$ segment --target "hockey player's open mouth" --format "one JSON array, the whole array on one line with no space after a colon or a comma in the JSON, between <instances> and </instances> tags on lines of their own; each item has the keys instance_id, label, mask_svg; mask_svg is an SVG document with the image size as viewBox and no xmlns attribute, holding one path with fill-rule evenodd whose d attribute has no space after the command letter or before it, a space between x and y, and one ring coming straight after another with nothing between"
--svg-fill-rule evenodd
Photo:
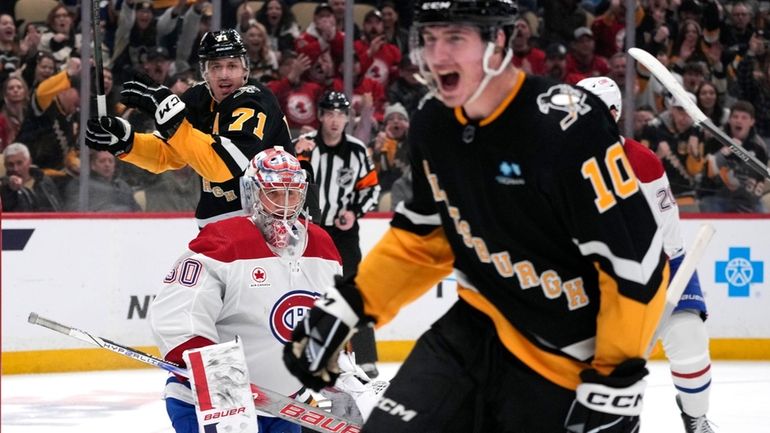
<instances>
[{"instance_id":1,"label":"hockey player's open mouth","mask_svg":"<svg viewBox=\"0 0 770 433\"><path fill-rule=\"evenodd\" d=\"M455 72L451 72L453 73L441 74L439 76L440 83L442 89L446 91L452 91L456 89L459 81L459 74Z\"/></svg>"}]
</instances>

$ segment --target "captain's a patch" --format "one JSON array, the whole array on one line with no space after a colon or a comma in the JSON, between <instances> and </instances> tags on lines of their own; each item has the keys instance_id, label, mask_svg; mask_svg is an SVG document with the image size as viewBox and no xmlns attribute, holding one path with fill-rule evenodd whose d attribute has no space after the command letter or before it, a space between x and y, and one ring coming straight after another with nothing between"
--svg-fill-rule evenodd
<instances>
[{"instance_id":1,"label":"captain's a patch","mask_svg":"<svg viewBox=\"0 0 770 433\"><path fill-rule=\"evenodd\" d=\"M565 84L559 84L549 88L545 93L538 95L537 100L538 109L544 114L548 114L552 110L562 111L567 114L560 121L561 129L565 130L575 123L580 115L584 115L590 111L591 107L586 101L587 96L585 92Z\"/></svg>"}]
</instances>

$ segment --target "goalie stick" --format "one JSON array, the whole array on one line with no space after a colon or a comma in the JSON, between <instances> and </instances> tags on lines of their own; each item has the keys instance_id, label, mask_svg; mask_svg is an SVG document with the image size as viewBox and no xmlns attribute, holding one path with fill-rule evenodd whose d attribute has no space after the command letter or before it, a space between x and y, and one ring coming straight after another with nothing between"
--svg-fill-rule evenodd
<instances>
[{"instance_id":1,"label":"goalie stick","mask_svg":"<svg viewBox=\"0 0 770 433\"><path fill-rule=\"evenodd\" d=\"M683 108L693 120L695 124L704 128L714 135L716 139L724 145L730 147L733 153L764 178L770 180L770 168L751 154L743 147L735 142L723 131L717 126L688 98L685 90L666 67L653 56L647 52L638 48L630 48L627 53L649 70L652 75L681 103Z\"/></svg>"},{"instance_id":2,"label":"goalie stick","mask_svg":"<svg viewBox=\"0 0 770 433\"><path fill-rule=\"evenodd\" d=\"M276 392L251 384L252 393L254 398L254 405L256 409L274 416L320 432L337 433L360 433L361 425L282 395ZM176 364L98 336L82 330L61 324L32 312L28 318L28 322L72 337L82 341L120 354L165 370L180 376L189 377L188 370Z\"/></svg>"},{"instance_id":3,"label":"goalie stick","mask_svg":"<svg viewBox=\"0 0 770 433\"><path fill-rule=\"evenodd\" d=\"M704 252L715 232L714 226L708 224L702 224L697 233L692 245L686 252L686 254L676 274L667 288L666 299L663 314L648 348L645 354L645 359L649 357L656 343L665 324L670 318L690 280Z\"/></svg>"}]
</instances>

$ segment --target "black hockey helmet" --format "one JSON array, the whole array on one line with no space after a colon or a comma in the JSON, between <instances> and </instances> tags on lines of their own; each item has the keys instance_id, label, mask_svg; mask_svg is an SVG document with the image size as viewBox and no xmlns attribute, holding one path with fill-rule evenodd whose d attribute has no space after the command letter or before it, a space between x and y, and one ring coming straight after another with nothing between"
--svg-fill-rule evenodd
<instances>
[{"instance_id":1,"label":"black hockey helmet","mask_svg":"<svg viewBox=\"0 0 770 433\"><path fill-rule=\"evenodd\" d=\"M233 29L226 29L226 30L207 32L201 39L199 46L198 54L201 62L220 58L237 58L246 56L246 48L239 33Z\"/></svg>"},{"instance_id":2,"label":"black hockey helmet","mask_svg":"<svg viewBox=\"0 0 770 433\"><path fill-rule=\"evenodd\" d=\"M414 23L418 27L434 24L459 23L474 25L480 28L484 40L491 40L498 29L503 29L506 33L507 38L509 38L518 13L518 8L515 0L417 0L415 4Z\"/></svg>"},{"instance_id":3,"label":"black hockey helmet","mask_svg":"<svg viewBox=\"0 0 770 433\"><path fill-rule=\"evenodd\" d=\"M334 91L327 91L324 95L319 102L318 106L320 110L338 110L346 112L350 109L350 103L348 99L345 94L340 92Z\"/></svg>"}]
</instances>

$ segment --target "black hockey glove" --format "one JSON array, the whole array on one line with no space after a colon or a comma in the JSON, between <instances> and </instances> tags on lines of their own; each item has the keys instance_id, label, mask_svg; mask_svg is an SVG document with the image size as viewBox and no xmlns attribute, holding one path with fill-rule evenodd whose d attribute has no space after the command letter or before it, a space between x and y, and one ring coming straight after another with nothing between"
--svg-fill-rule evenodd
<instances>
[{"instance_id":1,"label":"black hockey glove","mask_svg":"<svg viewBox=\"0 0 770 433\"><path fill-rule=\"evenodd\" d=\"M87 122L85 138L85 142L88 147L97 151L107 151L116 156L130 152L133 144L134 134L133 128L127 121L119 117L109 116L103 117L92 117Z\"/></svg>"},{"instance_id":2,"label":"black hockey glove","mask_svg":"<svg viewBox=\"0 0 770 433\"><path fill-rule=\"evenodd\" d=\"M635 433L639 431L639 418L642 408L642 400L646 383L643 379L649 372L645 367L645 360L638 358L631 358L619 364L609 376L603 376L593 369L589 369L582 371L580 376L583 381L576 390L576 398L566 418L565 425L566 431L570 433L586 433L590 432L613 433Z\"/></svg>"},{"instance_id":3,"label":"black hockey glove","mask_svg":"<svg viewBox=\"0 0 770 433\"><path fill-rule=\"evenodd\" d=\"M128 107L137 108L144 113L154 118L157 130L163 138L169 139L176 131L184 119L187 112L185 103L165 86L156 84L150 77L142 73L135 73L134 80L124 83L120 101Z\"/></svg>"},{"instance_id":4,"label":"black hockey glove","mask_svg":"<svg viewBox=\"0 0 770 433\"><path fill-rule=\"evenodd\" d=\"M335 279L335 287L331 287L322 297L316 300L315 305L310 311L309 316L299 323L292 333L292 341L285 346L283 358L288 370L306 386L316 391L334 384L340 373L338 357L344 345L352 336L363 315L363 301L351 277L345 278L338 276Z\"/></svg>"}]
</instances>

